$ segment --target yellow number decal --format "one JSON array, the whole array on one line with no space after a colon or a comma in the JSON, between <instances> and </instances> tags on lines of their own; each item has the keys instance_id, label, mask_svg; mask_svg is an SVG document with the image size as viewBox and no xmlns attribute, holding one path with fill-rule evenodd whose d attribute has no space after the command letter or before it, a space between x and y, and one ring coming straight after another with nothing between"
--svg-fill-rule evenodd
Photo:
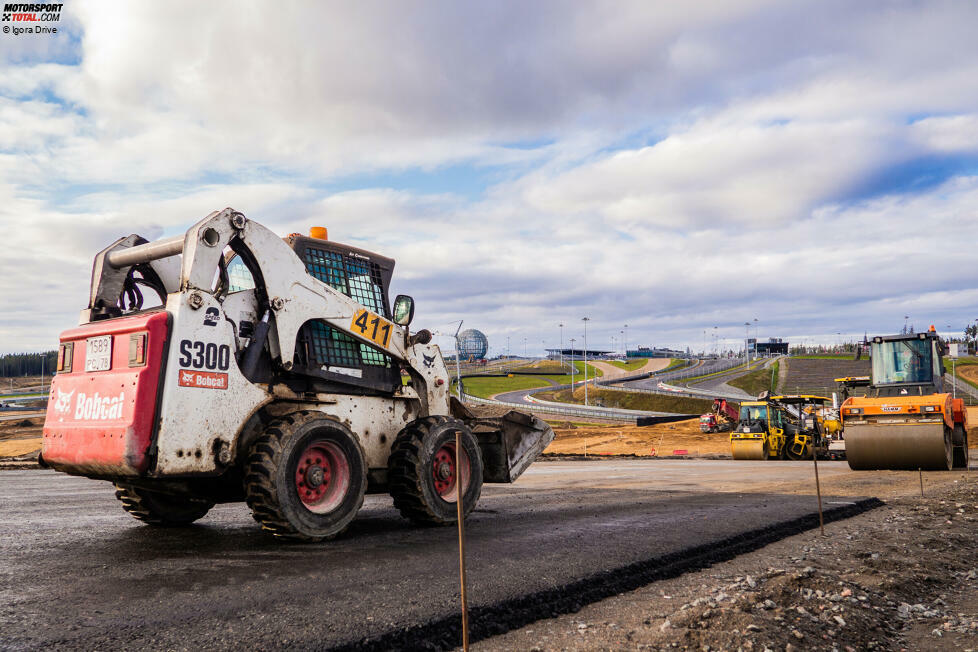
<instances>
[{"instance_id":1,"label":"yellow number decal","mask_svg":"<svg viewBox=\"0 0 978 652\"><path fill-rule=\"evenodd\" d=\"M365 309L360 309L355 314L350 326L351 330L385 348L389 345L392 334L393 324L387 321L381 317Z\"/></svg>"}]
</instances>

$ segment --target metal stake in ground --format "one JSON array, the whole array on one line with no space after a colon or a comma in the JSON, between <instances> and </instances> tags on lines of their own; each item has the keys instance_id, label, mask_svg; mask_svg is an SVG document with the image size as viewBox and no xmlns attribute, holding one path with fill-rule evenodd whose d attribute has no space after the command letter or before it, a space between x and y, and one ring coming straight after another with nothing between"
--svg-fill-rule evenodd
<instances>
[{"instance_id":1,"label":"metal stake in ground","mask_svg":"<svg viewBox=\"0 0 978 652\"><path fill-rule=\"evenodd\" d=\"M455 450L457 522L458 526L461 599L462 623L463 651L468 652L469 648L468 618L466 586L465 557L465 545L463 510L463 488L462 466L460 462L461 440L460 431L455 432Z\"/></svg>"},{"instance_id":2,"label":"metal stake in ground","mask_svg":"<svg viewBox=\"0 0 978 652\"><path fill-rule=\"evenodd\" d=\"M924 497L923 478L922 473L922 469L919 467L918 469L920 485L920 489L921 497Z\"/></svg>"},{"instance_id":3,"label":"metal stake in ground","mask_svg":"<svg viewBox=\"0 0 978 652\"><path fill-rule=\"evenodd\" d=\"M820 531L820 535L824 536L824 524L823 513L817 462L817 445L820 435L818 428L816 405L812 402L812 417L813 425L812 450L815 479L817 494ZM799 417L801 417L803 423L803 410ZM798 409L802 410L800 405Z\"/></svg>"}]
</instances>

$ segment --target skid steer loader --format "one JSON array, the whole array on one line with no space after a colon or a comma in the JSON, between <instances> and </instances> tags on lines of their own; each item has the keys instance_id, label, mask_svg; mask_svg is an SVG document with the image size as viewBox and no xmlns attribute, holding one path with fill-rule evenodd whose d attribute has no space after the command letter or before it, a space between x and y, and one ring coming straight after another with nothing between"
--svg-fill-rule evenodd
<instances>
[{"instance_id":1,"label":"skid steer loader","mask_svg":"<svg viewBox=\"0 0 978 652\"><path fill-rule=\"evenodd\" d=\"M325 228L314 229L309 237L293 234L284 240L231 208L209 214L182 235L150 243L135 234L118 240L95 257L88 305L78 327L62 332L43 436L41 463L60 471L111 481L126 512L152 525L181 525L202 518L215 503L245 500L263 528L282 538L315 541L337 536L353 520L367 492L389 492L400 514L420 524L454 523L459 492L466 514L476 506L483 482L514 482L555 436L546 422L516 411L494 418L478 418L449 394L449 373L429 331L408 332L414 313L414 300L404 295L388 301L394 260L326 239Z\"/></svg>"}]
</instances>

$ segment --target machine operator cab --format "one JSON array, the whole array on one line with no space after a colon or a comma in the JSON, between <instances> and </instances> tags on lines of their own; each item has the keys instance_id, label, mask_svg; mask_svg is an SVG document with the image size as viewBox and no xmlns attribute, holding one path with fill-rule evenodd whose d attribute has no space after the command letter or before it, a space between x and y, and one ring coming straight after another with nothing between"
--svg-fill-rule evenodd
<instances>
[{"instance_id":1,"label":"machine operator cab","mask_svg":"<svg viewBox=\"0 0 978 652\"><path fill-rule=\"evenodd\" d=\"M932 326L928 332L909 335L879 336L873 338L871 345L872 369L872 380L871 391L873 396L881 397L907 395L927 395L942 392L944 345Z\"/></svg>"},{"instance_id":2,"label":"machine operator cab","mask_svg":"<svg viewBox=\"0 0 978 652\"><path fill-rule=\"evenodd\" d=\"M352 386L357 393L392 394L402 385L400 367L382 348L365 344L319 320L306 322L298 334L291 375L307 378L305 390L348 392ZM414 303L411 297L399 294L392 303L388 296L395 260L361 249L328 240L325 227L312 227L309 236L294 233L283 239L303 262L308 274L361 304L373 313L402 326L410 324L414 315ZM241 256L229 251L225 267L232 303L254 304L254 298L235 295L252 295L257 287L253 274ZM251 314L240 322L243 327L239 337L250 338L259 315ZM374 323L373 333L365 320L364 332L383 336Z\"/></svg>"}]
</instances>

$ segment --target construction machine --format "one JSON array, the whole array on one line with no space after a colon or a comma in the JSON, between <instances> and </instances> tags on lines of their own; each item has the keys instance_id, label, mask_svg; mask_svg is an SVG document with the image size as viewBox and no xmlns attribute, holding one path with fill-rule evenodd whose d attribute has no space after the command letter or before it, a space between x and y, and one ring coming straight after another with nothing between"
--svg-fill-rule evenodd
<instances>
[{"instance_id":1,"label":"construction machine","mask_svg":"<svg viewBox=\"0 0 978 652\"><path fill-rule=\"evenodd\" d=\"M827 440L823 434L822 420L818 410L831 400L824 397L808 395L785 395L771 396L763 395L754 401L745 401L740 404L739 420L730 436L732 457L737 460L808 459L814 454L824 456L827 449Z\"/></svg>"},{"instance_id":2,"label":"construction machine","mask_svg":"<svg viewBox=\"0 0 978 652\"><path fill-rule=\"evenodd\" d=\"M851 468L857 470L880 469L905 469L948 470L952 468L968 468L967 416L963 401L944 391L943 379L944 373L943 357L947 348L932 326L928 332L874 337L871 342L872 373L866 396L850 396L841 405L841 415L845 440L846 457Z\"/></svg>"},{"instance_id":3,"label":"construction machine","mask_svg":"<svg viewBox=\"0 0 978 652\"><path fill-rule=\"evenodd\" d=\"M739 415L738 409L732 404L725 399L719 398L714 399L711 411L700 416L699 423L701 432L706 433L726 432L732 430L738 419Z\"/></svg>"},{"instance_id":4,"label":"construction machine","mask_svg":"<svg viewBox=\"0 0 978 652\"><path fill-rule=\"evenodd\" d=\"M41 463L60 471L113 482L124 510L149 525L185 525L203 517L215 503L244 500L263 529L281 538L318 542L339 534L352 522L367 493L389 492L400 514L419 524L455 523L459 498L467 515L476 506L484 482L514 482L554 437L551 427L537 418L513 411L496 418L479 418L449 394L449 372L430 331L409 332L415 306L411 296L388 297L394 260L328 239L324 227L282 238L231 208L213 212L180 235L150 243L136 234L120 238L95 256L87 308L81 311L79 326L62 332L43 436Z\"/></svg>"},{"instance_id":5,"label":"construction machine","mask_svg":"<svg viewBox=\"0 0 978 652\"><path fill-rule=\"evenodd\" d=\"M765 399L753 401L743 401L740 405L739 419L730 436L732 457L736 460L765 460L782 456L786 439L785 430L788 420L784 408L777 404Z\"/></svg>"},{"instance_id":6,"label":"construction machine","mask_svg":"<svg viewBox=\"0 0 978 652\"><path fill-rule=\"evenodd\" d=\"M826 458L829 440L825 433L831 420L826 418L826 406L832 402L830 398L813 395L786 395L773 397L770 399L783 407L787 414L786 437L783 458L796 460L811 459L813 455Z\"/></svg>"}]
</instances>

